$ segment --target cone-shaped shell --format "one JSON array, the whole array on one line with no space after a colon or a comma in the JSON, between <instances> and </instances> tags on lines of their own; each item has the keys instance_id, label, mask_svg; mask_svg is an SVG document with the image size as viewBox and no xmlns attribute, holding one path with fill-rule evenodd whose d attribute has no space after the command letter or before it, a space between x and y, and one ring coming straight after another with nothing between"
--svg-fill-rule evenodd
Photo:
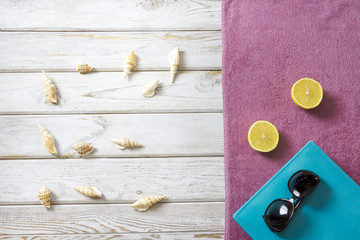
<instances>
[{"instance_id":1,"label":"cone-shaped shell","mask_svg":"<svg viewBox=\"0 0 360 240\"><path fill-rule=\"evenodd\" d=\"M135 148L142 147L142 145L135 141L131 140L127 138L111 138L110 140L114 143L121 149L131 148Z\"/></svg>"},{"instance_id":2,"label":"cone-shaped shell","mask_svg":"<svg viewBox=\"0 0 360 240\"><path fill-rule=\"evenodd\" d=\"M78 62L76 68L77 71L82 74L88 73L92 71L93 67L87 64L82 62Z\"/></svg>"},{"instance_id":3,"label":"cone-shaped shell","mask_svg":"<svg viewBox=\"0 0 360 240\"><path fill-rule=\"evenodd\" d=\"M38 194L38 197L43 206L47 207L45 208L50 208L51 202L51 196L52 194L50 190L44 185L43 188L41 188Z\"/></svg>"},{"instance_id":4,"label":"cone-shaped shell","mask_svg":"<svg viewBox=\"0 0 360 240\"><path fill-rule=\"evenodd\" d=\"M44 81L44 91L45 95L49 101L55 104L57 104L56 91L56 87L46 74L44 70L43 69Z\"/></svg>"},{"instance_id":5,"label":"cone-shaped shell","mask_svg":"<svg viewBox=\"0 0 360 240\"><path fill-rule=\"evenodd\" d=\"M165 198L166 196L162 195L164 196L149 196L143 197L138 200L129 206L139 211L145 211L151 206L155 204Z\"/></svg>"},{"instance_id":6,"label":"cone-shaped shell","mask_svg":"<svg viewBox=\"0 0 360 240\"><path fill-rule=\"evenodd\" d=\"M79 155L84 156L92 153L92 152L94 148L94 146L90 145L92 144L81 142L79 142L75 144L72 147Z\"/></svg>"},{"instance_id":7,"label":"cone-shaped shell","mask_svg":"<svg viewBox=\"0 0 360 240\"><path fill-rule=\"evenodd\" d=\"M57 154L57 152L54 139L50 133L41 125L39 125L40 133L42 138L44 142L44 147L46 148L49 153L53 154Z\"/></svg>"},{"instance_id":8,"label":"cone-shaped shell","mask_svg":"<svg viewBox=\"0 0 360 240\"><path fill-rule=\"evenodd\" d=\"M133 51L130 51L126 58L125 57L124 64L124 78L127 78L130 73L132 68L136 65L136 56Z\"/></svg>"},{"instance_id":9,"label":"cone-shaped shell","mask_svg":"<svg viewBox=\"0 0 360 240\"><path fill-rule=\"evenodd\" d=\"M173 83L175 78L176 73L178 68L178 66L180 62L180 56L179 51L180 47L178 45L178 47L174 49L174 50L170 52L167 58L168 61L170 65L170 77L171 83Z\"/></svg>"},{"instance_id":10,"label":"cone-shaped shell","mask_svg":"<svg viewBox=\"0 0 360 240\"><path fill-rule=\"evenodd\" d=\"M156 88L158 87L159 80L155 80L153 81L149 81L144 87L143 92L142 90L142 95L149 98L154 96L156 92Z\"/></svg>"},{"instance_id":11,"label":"cone-shaped shell","mask_svg":"<svg viewBox=\"0 0 360 240\"><path fill-rule=\"evenodd\" d=\"M95 187L81 186L76 186L78 187L73 188L77 191L88 197L93 198L100 198L102 197L102 193Z\"/></svg>"}]
</instances>

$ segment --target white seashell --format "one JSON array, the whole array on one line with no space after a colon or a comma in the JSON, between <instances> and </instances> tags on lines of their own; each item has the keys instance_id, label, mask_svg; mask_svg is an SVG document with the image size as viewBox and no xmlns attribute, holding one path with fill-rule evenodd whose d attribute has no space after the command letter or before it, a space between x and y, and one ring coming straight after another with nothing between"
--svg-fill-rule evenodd
<instances>
[{"instance_id":1,"label":"white seashell","mask_svg":"<svg viewBox=\"0 0 360 240\"><path fill-rule=\"evenodd\" d=\"M132 72L130 72L132 68L136 65L136 56L133 51L130 51L124 62L124 77L125 79L129 77L127 76Z\"/></svg>"},{"instance_id":2,"label":"white seashell","mask_svg":"<svg viewBox=\"0 0 360 240\"><path fill-rule=\"evenodd\" d=\"M55 104L57 104L56 91L56 87L46 74L44 70L42 72L44 76L44 85L45 83L44 91L45 95L49 101Z\"/></svg>"},{"instance_id":3,"label":"white seashell","mask_svg":"<svg viewBox=\"0 0 360 240\"><path fill-rule=\"evenodd\" d=\"M73 188L77 191L88 197L93 198L100 198L102 197L102 193L95 187L81 186L76 186L78 187Z\"/></svg>"},{"instance_id":4,"label":"white seashell","mask_svg":"<svg viewBox=\"0 0 360 240\"><path fill-rule=\"evenodd\" d=\"M180 62L180 56L179 51L180 47L178 45L178 47L174 49L174 50L170 52L167 58L168 61L170 65L170 78L172 84L174 81L175 76L178 68L178 66Z\"/></svg>"},{"instance_id":5,"label":"white seashell","mask_svg":"<svg viewBox=\"0 0 360 240\"><path fill-rule=\"evenodd\" d=\"M77 71L82 74L88 73L92 71L93 69L93 67L87 64L82 62L78 62L76 68Z\"/></svg>"},{"instance_id":6,"label":"white seashell","mask_svg":"<svg viewBox=\"0 0 360 240\"><path fill-rule=\"evenodd\" d=\"M90 145L92 144L81 142L79 142L75 144L72 147L79 155L84 156L92 153L94 148L94 146Z\"/></svg>"},{"instance_id":7,"label":"white seashell","mask_svg":"<svg viewBox=\"0 0 360 240\"><path fill-rule=\"evenodd\" d=\"M40 130L41 136L44 142L44 146L47 150L49 153L53 154L57 154L57 152L54 139L50 133L41 125L40 124L38 125Z\"/></svg>"},{"instance_id":8,"label":"white seashell","mask_svg":"<svg viewBox=\"0 0 360 240\"><path fill-rule=\"evenodd\" d=\"M150 207L160 201L166 197L165 195L161 196L151 196L143 197L138 200L129 206L131 207L138 211L145 211Z\"/></svg>"},{"instance_id":9,"label":"white seashell","mask_svg":"<svg viewBox=\"0 0 360 240\"><path fill-rule=\"evenodd\" d=\"M47 207L45 208L50 208L51 202L51 198L52 194L50 190L44 185L43 188L41 188L38 194L38 197L43 206Z\"/></svg>"},{"instance_id":10,"label":"white seashell","mask_svg":"<svg viewBox=\"0 0 360 240\"><path fill-rule=\"evenodd\" d=\"M135 148L142 147L142 145L135 141L131 140L127 138L110 138L111 141L116 144L116 146L123 150L123 149L130 148Z\"/></svg>"},{"instance_id":11,"label":"white seashell","mask_svg":"<svg viewBox=\"0 0 360 240\"><path fill-rule=\"evenodd\" d=\"M149 81L145 86L142 92L142 95L149 98L149 97L153 97L155 95L156 91L155 91L158 86L159 80L155 80L153 81Z\"/></svg>"}]
</instances>

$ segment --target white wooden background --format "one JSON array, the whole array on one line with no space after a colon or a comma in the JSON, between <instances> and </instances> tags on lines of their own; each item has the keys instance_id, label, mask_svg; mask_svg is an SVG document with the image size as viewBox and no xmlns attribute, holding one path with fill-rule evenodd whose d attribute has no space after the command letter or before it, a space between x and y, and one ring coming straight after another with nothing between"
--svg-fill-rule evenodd
<instances>
[{"instance_id":1,"label":"white wooden background","mask_svg":"<svg viewBox=\"0 0 360 240\"><path fill-rule=\"evenodd\" d=\"M42 0L1 0L0 8L0 239L163 239L167 240L180 239L222 239L224 228L223 128L222 124L220 0L80 0L64 1ZM143 195L166 194L167 198L146 212L136 212L127 205ZM173 86L169 81L167 54L179 44L181 51L181 63ZM52 157L43 147L38 128L39 123L49 130L55 138L60 158ZM59 105L48 104L43 93L43 68L57 86ZM138 140L146 147L140 149L120 151L107 138L123 136ZM93 143L96 149L93 155L80 159L72 155L71 146L79 140ZM105 198L97 200L86 198L72 189L75 185L95 185L103 192ZM133 50L137 56L138 63L128 81L123 80L122 63L129 50ZM38 203L37 193L44 183L53 191L53 205L49 211ZM148 99L142 97L140 93L146 81L160 79L161 83L155 97ZM94 72L86 75L75 73L75 63L81 60L94 66Z\"/></svg>"}]
</instances>

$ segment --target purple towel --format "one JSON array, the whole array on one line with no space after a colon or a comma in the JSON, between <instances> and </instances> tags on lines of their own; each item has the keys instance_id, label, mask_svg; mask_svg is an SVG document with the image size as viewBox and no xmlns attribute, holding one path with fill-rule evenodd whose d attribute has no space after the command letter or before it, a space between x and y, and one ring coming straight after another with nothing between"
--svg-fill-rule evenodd
<instances>
[{"instance_id":1,"label":"purple towel","mask_svg":"<svg viewBox=\"0 0 360 240\"><path fill-rule=\"evenodd\" d=\"M310 140L314 140L354 181L360 184L360 9L360 0L223 0L222 16L223 46L223 86L225 137L226 209L226 240L251 239L232 218L233 213L239 208L303 146ZM260 153L251 149L247 140L248 129L256 120L268 120L276 126L280 134L279 146L271 153ZM299 78L310 77L320 82L324 90L323 102L314 110L304 110L294 104L290 94L291 87Z\"/></svg>"}]
</instances>

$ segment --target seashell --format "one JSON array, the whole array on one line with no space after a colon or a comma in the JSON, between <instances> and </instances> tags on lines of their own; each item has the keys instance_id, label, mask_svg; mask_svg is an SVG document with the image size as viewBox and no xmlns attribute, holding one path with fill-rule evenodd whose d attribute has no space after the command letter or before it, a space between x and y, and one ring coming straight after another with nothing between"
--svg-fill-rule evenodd
<instances>
[{"instance_id":1,"label":"seashell","mask_svg":"<svg viewBox=\"0 0 360 240\"><path fill-rule=\"evenodd\" d=\"M51 198L52 194L50 190L44 185L43 188L41 188L38 194L38 197L43 206L47 207L45 208L50 208L51 202Z\"/></svg>"},{"instance_id":2,"label":"seashell","mask_svg":"<svg viewBox=\"0 0 360 240\"><path fill-rule=\"evenodd\" d=\"M161 196L149 196L143 197L138 200L129 206L131 207L138 211L145 211L151 206L155 204L160 201L166 197L165 195Z\"/></svg>"},{"instance_id":3,"label":"seashell","mask_svg":"<svg viewBox=\"0 0 360 240\"><path fill-rule=\"evenodd\" d=\"M44 85L45 83L44 91L45 95L49 101L55 104L57 104L56 91L56 87L46 74L44 70L42 72L44 76Z\"/></svg>"},{"instance_id":4,"label":"seashell","mask_svg":"<svg viewBox=\"0 0 360 240\"><path fill-rule=\"evenodd\" d=\"M153 97L155 95L156 91L155 91L158 86L159 80L155 80L153 81L149 81L145 86L142 92L142 95L149 98L149 97Z\"/></svg>"},{"instance_id":5,"label":"seashell","mask_svg":"<svg viewBox=\"0 0 360 240\"><path fill-rule=\"evenodd\" d=\"M170 52L167 58L168 61L170 65L170 78L172 84L174 81L175 76L178 68L178 66L180 62L180 56L179 51L180 47L178 45L178 47L174 49L174 50Z\"/></svg>"},{"instance_id":6,"label":"seashell","mask_svg":"<svg viewBox=\"0 0 360 240\"><path fill-rule=\"evenodd\" d=\"M82 62L78 62L77 65L76 69L79 73L83 74L88 73L92 71L93 67L89 65Z\"/></svg>"},{"instance_id":7,"label":"seashell","mask_svg":"<svg viewBox=\"0 0 360 240\"><path fill-rule=\"evenodd\" d=\"M142 145L135 141L131 140L127 138L110 138L111 141L117 145L117 147L118 147L123 150L123 149L130 148L135 148L142 147Z\"/></svg>"},{"instance_id":8,"label":"seashell","mask_svg":"<svg viewBox=\"0 0 360 240\"><path fill-rule=\"evenodd\" d=\"M93 198L100 198L102 197L102 193L95 187L81 186L76 186L78 187L73 188L77 191L88 197Z\"/></svg>"},{"instance_id":9,"label":"seashell","mask_svg":"<svg viewBox=\"0 0 360 240\"><path fill-rule=\"evenodd\" d=\"M44 146L47 150L49 153L53 154L57 154L57 152L54 139L50 133L41 125L39 123L39 127L41 135L41 136L44 142Z\"/></svg>"},{"instance_id":10,"label":"seashell","mask_svg":"<svg viewBox=\"0 0 360 240\"><path fill-rule=\"evenodd\" d=\"M130 73L131 69L136 65L136 56L133 51L130 51L124 62L124 78L126 79Z\"/></svg>"},{"instance_id":11,"label":"seashell","mask_svg":"<svg viewBox=\"0 0 360 240\"><path fill-rule=\"evenodd\" d=\"M90 145L92 144L81 142L79 142L75 144L72 147L79 155L84 156L92 153L92 152L94 148L94 146Z\"/></svg>"}]
</instances>

